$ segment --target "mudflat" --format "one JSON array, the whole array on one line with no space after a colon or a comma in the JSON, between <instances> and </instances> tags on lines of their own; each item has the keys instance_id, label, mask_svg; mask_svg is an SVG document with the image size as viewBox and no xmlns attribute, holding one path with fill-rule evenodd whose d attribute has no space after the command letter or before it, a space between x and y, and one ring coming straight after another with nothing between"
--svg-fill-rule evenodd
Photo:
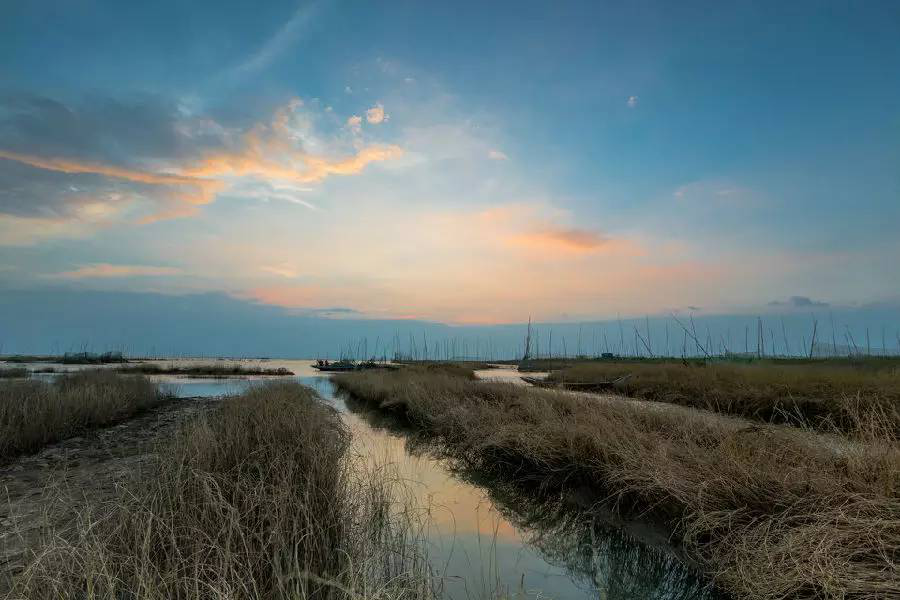
<instances>
[{"instance_id":1,"label":"mudflat","mask_svg":"<svg viewBox=\"0 0 900 600\"><path fill-rule=\"evenodd\" d=\"M0 466L0 594L5 589L4 581L28 564L29 553L40 546L38 542L51 526L58 532L74 519L87 502L101 502L112 497L119 483L138 474L155 454L157 444L169 438L180 423L220 403L218 398L179 398L147 411L134 418L110 427L99 429L47 446L35 454L19 457Z\"/></svg>"}]
</instances>

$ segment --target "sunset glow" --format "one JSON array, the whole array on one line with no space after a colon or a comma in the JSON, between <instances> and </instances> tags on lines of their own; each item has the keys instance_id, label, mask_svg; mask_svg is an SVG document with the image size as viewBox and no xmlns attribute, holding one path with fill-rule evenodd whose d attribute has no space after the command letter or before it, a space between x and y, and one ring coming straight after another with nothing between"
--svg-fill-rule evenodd
<instances>
[{"instance_id":1,"label":"sunset glow","mask_svg":"<svg viewBox=\"0 0 900 600\"><path fill-rule=\"evenodd\" d=\"M273 4L256 14L229 12L187 35L161 26L150 33L172 52L156 53L143 44L119 44L164 7L109 13L114 34L73 46L49 39L10 50L7 36L0 102L0 274L7 289L88 289L171 294L214 293L293 310L349 309L359 319L411 318L455 324L613 318L617 315L662 315L701 306L707 315L760 310L779 298L805 296L837 307L896 301L900 280L892 260L900 251L893 225L900 221L896 167L898 88L890 55L898 43L885 22L864 10L809 23L797 13L779 15L785 29L768 30L769 9L710 10L699 20L662 3L649 12L585 3L529 20L524 10L374 7L316 2ZM71 36L87 38L103 9L61 5ZM3 27L26 31L41 10L23 5ZM199 5L177 10L185 24L204 21ZM476 45L447 35L466 30ZM353 32L339 25L351 14Z\"/></svg>"}]
</instances>

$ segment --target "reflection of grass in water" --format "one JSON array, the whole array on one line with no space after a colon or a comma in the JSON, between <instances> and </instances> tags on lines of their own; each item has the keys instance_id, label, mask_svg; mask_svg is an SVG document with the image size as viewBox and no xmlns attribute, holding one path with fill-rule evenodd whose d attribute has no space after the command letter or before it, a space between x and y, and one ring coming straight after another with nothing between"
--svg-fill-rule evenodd
<instances>
[{"instance_id":1,"label":"reflection of grass in water","mask_svg":"<svg viewBox=\"0 0 900 600\"><path fill-rule=\"evenodd\" d=\"M576 506L561 492L550 493L535 486L523 486L520 480L477 471L447 455L442 445L408 425L394 415L373 409L362 401L346 395L345 401L349 409L366 420L370 426L404 437L407 451L414 456L429 456L441 460L448 469L464 481L486 491L491 502L501 516L520 530L526 544L538 550L547 563L565 569L575 581L601 592L603 598L679 600L713 598L717 595L694 568L687 565L669 549L654 546L641 542L611 523L599 505L586 510ZM479 531L480 576L482 589L503 589L496 556L496 531L490 532L485 544Z\"/></svg>"},{"instance_id":2,"label":"reflection of grass in water","mask_svg":"<svg viewBox=\"0 0 900 600\"><path fill-rule=\"evenodd\" d=\"M538 549L547 562L564 568L580 581L599 591L602 598L687 600L717 597L710 586L702 580L698 572L684 563L669 549L643 543L611 523L604 511L577 508L562 494L543 494L533 489L523 489L514 482L462 472L464 478L486 489L494 505L503 516L523 532L526 543Z\"/></svg>"}]
</instances>

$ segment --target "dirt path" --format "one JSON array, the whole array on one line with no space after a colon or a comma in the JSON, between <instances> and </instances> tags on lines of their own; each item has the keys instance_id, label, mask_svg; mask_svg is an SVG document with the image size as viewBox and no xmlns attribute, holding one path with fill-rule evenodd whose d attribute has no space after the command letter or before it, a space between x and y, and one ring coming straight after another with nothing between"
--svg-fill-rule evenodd
<instances>
[{"instance_id":1,"label":"dirt path","mask_svg":"<svg viewBox=\"0 0 900 600\"><path fill-rule=\"evenodd\" d=\"M64 523L71 520L86 500L102 500L114 494L117 484L147 464L153 455L155 443L168 437L184 419L208 409L221 400L214 398L186 398L176 400L117 425L93 431L49 446L36 454L22 457L0 467L0 596L5 578L23 567L49 523Z\"/></svg>"}]
</instances>

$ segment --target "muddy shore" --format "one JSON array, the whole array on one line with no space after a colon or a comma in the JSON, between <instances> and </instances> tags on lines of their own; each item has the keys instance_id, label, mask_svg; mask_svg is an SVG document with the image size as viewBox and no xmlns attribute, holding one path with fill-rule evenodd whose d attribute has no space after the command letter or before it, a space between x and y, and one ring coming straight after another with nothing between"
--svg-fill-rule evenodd
<instances>
[{"instance_id":1,"label":"muddy shore","mask_svg":"<svg viewBox=\"0 0 900 600\"><path fill-rule=\"evenodd\" d=\"M159 442L166 440L184 420L209 409L221 401L217 398L179 398L117 425L88 432L46 447L36 454L20 457L0 466L0 596L5 588L4 581L24 567L50 525L63 526L71 522L86 503L102 501L112 496L118 483L136 474L149 463Z\"/></svg>"}]
</instances>

